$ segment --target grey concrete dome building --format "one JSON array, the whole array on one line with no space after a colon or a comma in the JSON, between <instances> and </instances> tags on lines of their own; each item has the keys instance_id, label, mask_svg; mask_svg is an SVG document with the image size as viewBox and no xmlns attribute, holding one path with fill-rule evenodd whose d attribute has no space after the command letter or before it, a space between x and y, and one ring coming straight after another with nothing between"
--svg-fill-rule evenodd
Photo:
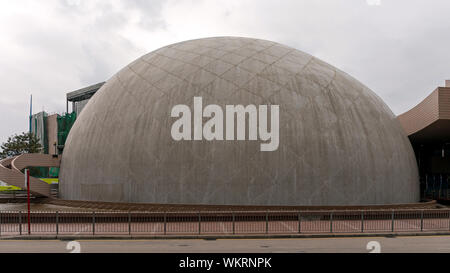
<instances>
[{"instance_id":1,"label":"grey concrete dome building","mask_svg":"<svg viewBox=\"0 0 450 273\"><path fill-rule=\"evenodd\" d=\"M61 162L60 183L60 197L66 199L123 202L246 205L351 205L409 203L419 201L419 187L417 166L411 145L395 116L382 100L365 86L347 74L310 55L289 47L265 40L231 37L218 37L187 41L166 46L141 57L117 73L94 95L75 123L68 138ZM279 148L270 152L260 152L260 141L175 141L171 136L171 127L176 118L170 117L173 105L184 104L193 109L193 96L203 97L203 105L216 104L225 109L225 105L279 105Z\"/></svg>"}]
</instances>

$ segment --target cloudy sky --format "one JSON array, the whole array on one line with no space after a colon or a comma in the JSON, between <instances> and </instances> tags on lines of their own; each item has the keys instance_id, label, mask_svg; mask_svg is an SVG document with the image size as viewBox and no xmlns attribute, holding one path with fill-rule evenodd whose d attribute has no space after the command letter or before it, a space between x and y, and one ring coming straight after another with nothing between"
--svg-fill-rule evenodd
<instances>
[{"instance_id":1,"label":"cloudy sky","mask_svg":"<svg viewBox=\"0 0 450 273\"><path fill-rule=\"evenodd\" d=\"M168 44L184 40L212 36L245 36L275 41L309 53L347 72L365 84L385 100L395 114L399 114L417 104L437 86L442 86L445 79L450 79L450 1L446 0L232 0L113 0L105 1L83 0L15 0L0 0L0 143L5 141L9 135L28 130L29 95L33 94L34 113L43 110L52 113L65 111L65 94L70 91L108 79L121 68L143 54Z\"/></svg>"}]
</instances>

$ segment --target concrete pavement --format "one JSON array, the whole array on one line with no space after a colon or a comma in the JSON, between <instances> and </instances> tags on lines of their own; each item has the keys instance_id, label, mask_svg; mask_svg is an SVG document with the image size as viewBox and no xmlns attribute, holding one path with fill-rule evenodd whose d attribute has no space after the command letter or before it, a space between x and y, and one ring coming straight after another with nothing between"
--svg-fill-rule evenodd
<instances>
[{"instance_id":1,"label":"concrete pavement","mask_svg":"<svg viewBox=\"0 0 450 273\"><path fill-rule=\"evenodd\" d=\"M221 253L233 252L238 253L360 253L367 253L378 249L383 253L407 252L411 253L424 252L430 253L439 252L443 253L450 252L450 236L412 236L410 237L370 237L356 238L352 237L334 238L297 238L275 239L219 239L215 240L193 239L167 239L145 240L78 240L79 245L72 241L50 240L0 240L0 252L5 253L28 252L37 253L41 252L48 253L65 253L78 250L83 253L105 252L110 253L118 252L127 253L194 253L198 252Z\"/></svg>"}]
</instances>

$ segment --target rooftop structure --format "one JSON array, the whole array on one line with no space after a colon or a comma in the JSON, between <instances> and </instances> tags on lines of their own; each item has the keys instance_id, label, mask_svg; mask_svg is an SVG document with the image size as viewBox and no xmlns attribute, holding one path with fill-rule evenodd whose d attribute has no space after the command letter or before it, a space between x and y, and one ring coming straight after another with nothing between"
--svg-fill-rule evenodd
<instances>
[{"instance_id":1,"label":"rooftop structure","mask_svg":"<svg viewBox=\"0 0 450 273\"><path fill-rule=\"evenodd\" d=\"M450 200L450 99L450 82L448 79L444 87L438 87L419 104L408 111L398 116L398 118L409 138L414 149L420 174L422 196L437 199L443 199Z\"/></svg>"},{"instance_id":2,"label":"rooftop structure","mask_svg":"<svg viewBox=\"0 0 450 273\"><path fill-rule=\"evenodd\" d=\"M66 108L66 112L68 113L69 111L68 106L69 102L72 102L72 112L75 112L78 116L91 97L99 90L104 83L105 82L101 82L96 84L92 85L67 93Z\"/></svg>"}]
</instances>

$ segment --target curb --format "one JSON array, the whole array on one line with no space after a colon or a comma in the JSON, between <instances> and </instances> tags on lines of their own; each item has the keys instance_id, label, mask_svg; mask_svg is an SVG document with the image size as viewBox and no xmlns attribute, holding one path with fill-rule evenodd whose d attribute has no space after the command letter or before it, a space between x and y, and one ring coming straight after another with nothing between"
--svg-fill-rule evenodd
<instances>
[{"instance_id":1,"label":"curb","mask_svg":"<svg viewBox=\"0 0 450 273\"><path fill-rule=\"evenodd\" d=\"M390 238L406 236L441 236L450 235L450 231L443 232L412 232L390 233L361 233L357 234L347 233L334 233L312 234L259 234L251 235L253 234L233 235L24 235L16 236L0 237L0 241L5 240L61 240L65 241L78 240L159 240L170 239L174 240L187 239L202 239L206 240L227 239L284 239L307 238L343 238L386 237Z\"/></svg>"}]
</instances>

